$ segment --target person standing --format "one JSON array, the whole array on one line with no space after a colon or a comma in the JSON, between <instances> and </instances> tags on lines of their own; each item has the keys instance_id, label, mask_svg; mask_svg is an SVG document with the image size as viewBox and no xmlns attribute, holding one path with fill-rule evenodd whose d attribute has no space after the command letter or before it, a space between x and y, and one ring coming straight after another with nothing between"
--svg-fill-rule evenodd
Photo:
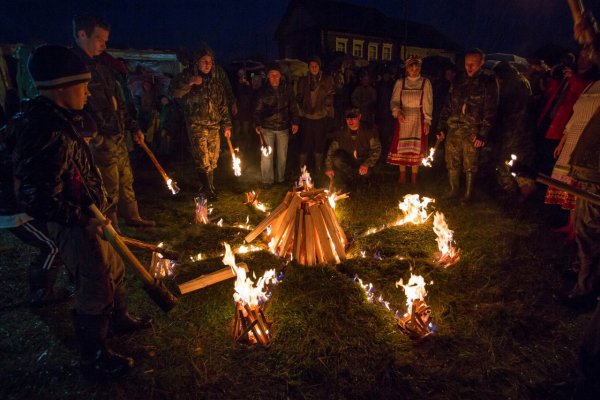
<instances>
[{"instance_id":1,"label":"person standing","mask_svg":"<svg viewBox=\"0 0 600 400\"><path fill-rule=\"evenodd\" d=\"M359 108L348 108L345 113L346 125L335 132L334 138L328 150L325 165L325 174L331 179L336 179L347 189L354 184L366 184L372 175L373 169L377 163L381 154L381 145L377 131L372 124L361 123L361 116Z\"/></svg>"},{"instance_id":2,"label":"person standing","mask_svg":"<svg viewBox=\"0 0 600 400\"><path fill-rule=\"evenodd\" d=\"M82 14L73 17L73 33L76 45L73 50L87 66L93 76L88 88L92 96L86 105L86 110L92 114L98 127L98 136L92 143L91 147L94 158L100 170L104 184L111 202L108 215L116 228L118 228L117 212L123 215L128 226L147 227L156 226L154 221L144 219L140 216L138 205L133 187L134 179L126 143L126 131L130 132L137 143L143 143L144 135L140 129L137 121L130 116L120 94L118 84L111 70L105 65L95 59L105 51L110 32L110 26L100 18L92 14Z\"/></svg>"},{"instance_id":3,"label":"person standing","mask_svg":"<svg viewBox=\"0 0 600 400\"><path fill-rule=\"evenodd\" d=\"M300 107L302 119L301 124L301 147L299 159L300 167L307 164L309 154L314 154L315 169L320 172L322 166L324 149L329 122L334 116L333 105L333 101L335 90L333 78L322 71L322 64L319 57L313 56L309 61L309 72L307 76L300 78L298 85L298 102Z\"/></svg>"},{"instance_id":4,"label":"person standing","mask_svg":"<svg viewBox=\"0 0 600 400\"><path fill-rule=\"evenodd\" d=\"M151 319L133 317L127 312L124 262L103 236L102 227L104 223L94 217L89 210L89 205L95 205L104 213L112 206L108 201L101 177L88 146L72 122L73 110L82 110L90 93L87 88L92 76L84 62L70 50L61 46L46 45L35 50L29 62L29 68L40 95L31 101L24 116L10 125L16 139L13 160L16 194L20 209L37 220L46 222L50 237L58 247L61 258L76 277L76 301L73 315L76 335L80 345L81 371L88 376L114 377L123 375L133 368L133 359L113 352L105 342L109 325L114 334L129 332L150 327Z\"/></svg>"},{"instance_id":5,"label":"person standing","mask_svg":"<svg viewBox=\"0 0 600 400\"><path fill-rule=\"evenodd\" d=\"M298 132L299 116L299 108L293 92L293 88L281 79L281 72L277 64L272 64L267 67L267 83L262 89L258 96L254 110L255 130L258 135L262 134L267 145L273 150L269 154L261 154L261 166L262 182L265 187L271 186L274 182L284 183L288 147L289 131L294 135ZM277 154L276 178L274 172L274 159L273 152Z\"/></svg>"},{"instance_id":6,"label":"person standing","mask_svg":"<svg viewBox=\"0 0 600 400\"><path fill-rule=\"evenodd\" d=\"M447 136L445 158L450 187L450 191L445 194L444 198L449 199L457 197L459 192L461 166L465 173L466 181L466 189L462 202L466 203L470 201L472 197L474 182L479 164L479 151L486 143L495 118L498 101L498 84L493 76L481 70L485 57L484 53L477 48L466 52L464 61L466 76L460 81L455 84L447 102L441 112L437 137L443 141Z\"/></svg>"},{"instance_id":7,"label":"person standing","mask_svg":"<svg viewBox=\"0 0 600 400\"><path fill-rule=\"evenodd\" d=\"M199 192L205 194L209 200L218 200L214 184L214 169L216 169L220 150L220 130L222 129L226 138L231 137L231 129L232 125L224 87L213 75L214 55L208 48L202 48L196 55L196 59L193 65L178 75L172 83L171 92L174 98L178 98L182 100L188 132L192 146L192 154L194 158L200 182Z\"/></svg>"},{"instance_id":8,"label":"person standing","mask_svg":"<svg viewBox=\"0 0 600 400\"><path fill-rule=\"evenodd\" d=\"M400 174L398 182L403 185L406 181L406 166L411 167L411 184L416 186L419 166L427 148L427 136L429 132L432 118L433 102L432 86L429 80L420 74L422 60L415 56L410 56L405 62L406 76L396 82L390 102L391 113L397 121L394 136L387 159L388 164L398 165Z\"/></svg>"},{"instance_id":9,"label":"person standing","mask_svg":"<svg viewBox=\"0 0 600 400\"><path fill-rule=\"evenodd\" d=\"M363 122L374 123L374 117L377 100L377 93L375 89L371 84L371 80L368 71L363 71L360 80L360 84L356 87L352 93L351 98L352 105L360 109Z\"/></svg>"}]
</instances>

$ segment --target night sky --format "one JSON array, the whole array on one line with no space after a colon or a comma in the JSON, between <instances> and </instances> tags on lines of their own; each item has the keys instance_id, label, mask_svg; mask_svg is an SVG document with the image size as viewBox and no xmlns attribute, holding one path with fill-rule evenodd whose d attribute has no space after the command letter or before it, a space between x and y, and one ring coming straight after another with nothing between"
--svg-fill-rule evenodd
<instances>
[{"instance_id":1,"label":"night sky","mask_svg":"<svg viewBox=\"0 0 600 400\"><path fill-rule=\"evenodd\" d=\"M70 18L80 11L92 11L106 18L112 25L110 47L175 49L179 47L193 48L204 42L210 44L220 58L227 59L265 55L269 58L277 58L273 34L289 0L224 0L220 1L176 0L163 1L151 0L99 0L95 1L51 0L3 0L0 10L0 42L6 43L29 42L37 38L52 43L70 44L71 38ZM488 52L508 52L527 56L545 44L551 43L577 49L572 37L572 22L566 0L427 0L423 1L361 0L348 0L347 2L372 6L391 16L403 18L407 7L409 19L433 25L465 48L479 47ZM587 5L591 7L595 15L600 18L600 2L587 0Z\"/></svg>"}]
</instances>

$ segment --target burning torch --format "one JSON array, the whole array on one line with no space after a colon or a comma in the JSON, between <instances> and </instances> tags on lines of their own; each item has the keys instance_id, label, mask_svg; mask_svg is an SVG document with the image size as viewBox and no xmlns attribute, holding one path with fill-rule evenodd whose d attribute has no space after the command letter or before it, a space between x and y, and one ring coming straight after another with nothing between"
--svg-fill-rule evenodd
<instances>
[{"instance_id":1,"label":"burning torch","mask_svg":"<svg viewBox=\"0 0 600 400\"><path fill-rule=\"evenodd\" d=\"M437 150L442 142L442 138L438 137L434 145L429 151L429 155L421 160L421 164L422 166L431 167L433 161L434 155Z\"/></svg>"},{"instance_id":2,"label":"burning torch","mask_svg":"<svg viewBox=\"0 0 600 400\"><path fill-rule=\"evenodd\" d=\"M256 130L259 136L261 148L261 151L264 157L268 157L272 152L272 148L266 144L266 142L263 134L261 129L257 128Z\"/></svg>"},{"instance_id":3,"label":"burning torch","mask_svg":"<svg viewBox=\"0 0 600 400\"><path fill-rule=\"evenodd\" d=\"M241 160L236 155L235 149L233 148L230 137L226 137L226 140L231 154L232 160L232 166L234 171L234 175L237 176L241 176Z\"/></svg>"},{"instance_id":4,"label":"burning torch","mask_svg":"<svg viewBox=\"0 0 600 400\"><path fill-rule=\"evenodd\" d=\"M178 193L181 189L177 186L177 182L173 181L167 174L158 161L155 156L152 152L142 140L139 144L140 146L148 156L154 165L165 181L168 187L174 195Z\"/></svg>"}]
</instances>

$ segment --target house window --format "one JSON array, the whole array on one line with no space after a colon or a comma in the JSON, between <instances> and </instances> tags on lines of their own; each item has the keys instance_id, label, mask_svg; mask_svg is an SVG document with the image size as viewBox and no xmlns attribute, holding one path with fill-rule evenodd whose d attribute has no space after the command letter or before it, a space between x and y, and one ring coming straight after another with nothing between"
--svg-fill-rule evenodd
<instances>
[{"instance_id":1,"label":"house window","mask_svg":"<svg viewBox=\"0 0 600 400\"><path fill-rule=\"evenodd\" d=\"M384 43L382 47L382 60L387 61L391 61L392 57L392 44L390 43Z\"/></svg>"},{"instance_id":2,"label":"house window","mask_svg":"<svg viewBox=\"0 0 600 400\"><path fill-rule=\"evenodd\" d=\"M336 38L336 51L339 52L347 53L347 45L348 39L346 38Z\"/></svg>"},{"instance_id":3,"label":"house window","mask_svg":"<svg viewBox=\"0 0 600 400\"><path fill-rule=\"evenodd\" d=\"M353 46L352 55L356 57L362 58L363 56L363 47L364 41L362 40L353 40Z\"/></svg>"},{"instance_id":4,"label":"house window","mask_svg":"<svg viewBox=\"0 0 600 400\"><path fill-rule=\"evenodd\" d=\"M369 43L368 48L368 60L377 60L378 56L378 44L374 43Z\"/></svg>"}]
</instances>

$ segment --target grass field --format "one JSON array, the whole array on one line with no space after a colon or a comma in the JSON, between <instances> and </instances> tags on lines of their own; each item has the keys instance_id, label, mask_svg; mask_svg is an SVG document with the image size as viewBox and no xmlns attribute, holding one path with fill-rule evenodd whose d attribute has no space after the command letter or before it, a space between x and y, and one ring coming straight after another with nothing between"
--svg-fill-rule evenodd
<instances>
[{"instance_id":1,"label":"grass field","mask_svg":"<svg viewBox=\"0 0 600 400\"><path fill-rule=\"evenodd\" d=\"M337 204L336 214L348 237L355 237L348 250L352 258L336 267L308 268L286 263L265 251L237 256L258 274L273 267L285 274L266 309L266 316L273 321L273 339L271 349L247 348L234 343L230 331L234 313L232 279L181 298L178 306L166 315L148 299L139 282L129 271L130 309L135 314L148 313L154 318L152 330L110 340L114 349L136 358L136 368L130 376L120 381L88 382L78 372L76 345L70 321L70 304L31 310L25 303L28 294L26 265L33 257L32 250L0 231L0 377L0 399L90 399L406 399L568 399L576 377L576 348L591 314L578 314L557 304L551 296L561 287L561 269L569 259L569 250L550 229L547 209L535 201L521 206L500 202L495 196L478 191L478 201L469 208L453 202L436 201L431 208L444 213L461 251L461 262L445 270L430 261L437 248L430 218L424 225L394 227L366 237L356 237L367 229L397 219L399 202L404 194L414 192L438 197L444 186L443 169L428 171L418 189L396 188L394 171L382 169L378 185ZM153 169L139 171L136 186L143 214L156 219L159 227L143 231L124 228L125 234L154 243L163 241L184 256L169 287L222 267L223 241L240 246L246 232L237 228L194 224L193 176L181 166L170 168L183 191L177 196L171 196ZM409 278L411 271L434 283L426 287L436 333L420 343L411 341L397 329L393 313L367 301L362 289L351 280L355 275L372 284L394 307L404 311L405 296L394 282ZM224 162L216 178L221 198L214 205L213 222L222 218L225 224L243 223L249 215L250 224L257 225L264 215L243 205L243 191L258 187L257 170L248 169L237 182ZM260 196L274 208L282 199L287 188L277 185ZM189 259L200 252L209 258L198 263ZM135 250L142 262L149 263L149 254ZM266 248L260 238L252 242Z\"/></svg>"}]
</instances>

